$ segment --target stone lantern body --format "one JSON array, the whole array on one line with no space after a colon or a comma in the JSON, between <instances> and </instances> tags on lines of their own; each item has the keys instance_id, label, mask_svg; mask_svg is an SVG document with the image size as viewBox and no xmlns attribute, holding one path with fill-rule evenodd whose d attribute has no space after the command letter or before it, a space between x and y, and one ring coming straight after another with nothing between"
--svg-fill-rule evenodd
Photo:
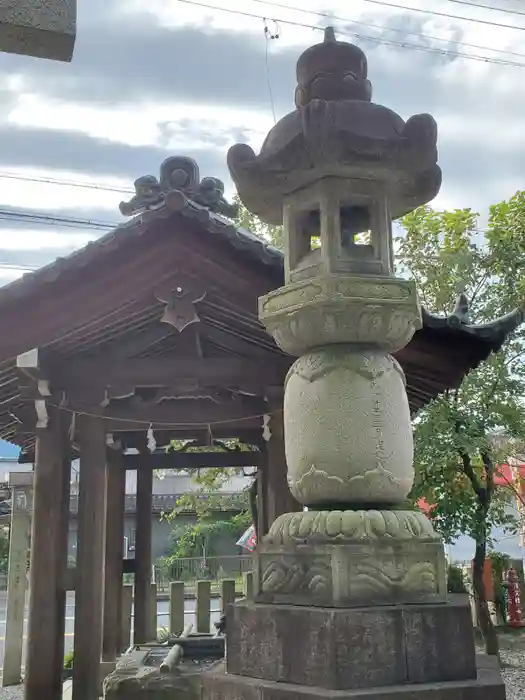
<instances>
[{"instance_id":1,"label":"stone lantern body","mask_svg":"<svg viewBox=\"0 0 525 700\"><path fill-rule=\"evenodd\" d=\"M372 102L365 55L358 47L337 41L331 29L326 30L324 42L307 50L299 59L297 69L296 110L283 118L270 132L258 157L245 145L234 146L229 152L229 166L244 204L268 223L283 223L285 247L285 286L260 299L260 318L281 349L299 358L288 373L285 390L284 421L289 486L296 499L309 508L326 506L346 511L369 507L393 509L404 502L413 484L413 451L410 415L403 371L391 354L403 348L421 325L421 314L413 282L394 277L392 233L392 219L433 198L440 186L441 174L437 165L436 124L430 115L416 115L406 123L393 111ZM442 587L435 575L436 592Z\"/></svg>"},{"instance_id":2,"label":"stone lantern body","mask_svg":"<svg viewBox=\"0 0 525 700\"><path fill-rule=\"evenodd\" d=\"M478 687L469 602L447 603L444 547L426 516L404 505L414 479L412 433L404 372L392 354L403 348L423 322L414 283L394 276L392 220L433 199L442 183L437 160L437 127L432 117L421 113L406 121L389 109L372 102L365 55L358 47L338 41L329 27L323 42L305 51L297 63L296 109L281 119L269 133L258 156L247 144L231 147L227 162L244 206L266 222L285 226L285 285L259 300L259 317L282 351L297 357L286 378L284 404L285 447L290 491L306 510L280 515L257 545L255 599L233 605L228 620L227 673L209 676L212 699L253 698L257 687L267 699L334 697L360 699L396 697L439 699L476 697L461 690ZM489 697L503 699L501 680L497 677Z\"/></svg>"}]
</instances>

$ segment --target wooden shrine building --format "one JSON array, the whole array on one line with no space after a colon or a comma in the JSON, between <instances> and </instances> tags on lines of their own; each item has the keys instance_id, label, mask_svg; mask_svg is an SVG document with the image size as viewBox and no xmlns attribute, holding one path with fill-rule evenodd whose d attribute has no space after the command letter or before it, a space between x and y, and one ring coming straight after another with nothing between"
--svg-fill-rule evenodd
<instances>
[{"instance_id":1,"label":"wooden shrine building","mask_svg":"<svg viewBox=\"0 0 525 700\"><path fill-rule=\"evenodd\" d=\"M172 439L188 439L209 447L226 438L236 438L250 447L250 452L199 453L199 466L257 466L258 531L262 534L277 515L299 508L287 489L281 414L284 378L293 359L281 353L257 319L257 298L283 283L283 255L246 230L237 229L228 217L236 213L224 200L220 182L211 178L199 179L197 166L187 158L172 158L163 164L160 178L139 178L134 199L120 208L132 219L79 251L0 289L0 437L21 446L21 460L35 462L26 689L26 700L57 700L61 697L66 590L75 589L75 638L73 696L76 700L95 700L99 693L100 660L114 660L120 647L118 630L123 568L123 522L125 469L138 471L135 576L135 642L146 642L150 617L152 470L195 466L196 456L162 452ZM414 412L445 389L459 385L466 373L499 347L521 318L519 311L486 327L470 326L462 303L448 319L424 314L424 326L398 356L407 377L410 404ZM80 458L77 559L75 570L67 567L67 545L71 459ZM158 450L150 453L152 433Z\"/></svg>"}]
</instances>

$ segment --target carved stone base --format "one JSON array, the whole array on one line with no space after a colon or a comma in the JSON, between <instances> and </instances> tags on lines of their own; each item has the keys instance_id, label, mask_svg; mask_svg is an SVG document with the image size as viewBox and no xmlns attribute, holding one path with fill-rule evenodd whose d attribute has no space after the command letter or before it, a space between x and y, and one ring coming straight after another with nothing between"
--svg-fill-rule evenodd
<instances>
[{"instance_id":1,"label":"carved stone base","mask_svg":"<svg viewBox=\"0 0 525 700\"><path fill-rule=\"evenodd\" d=\"M479 674L476 679L465 681L443 682L413 685L394 685L378 689L332 690L319 687L307 687L293 684L249 678L227 673L223 664L218 664L202 675L202 700L426 700L506 700L505 688L497 664L497 660L489 657L484 657L478 661Z\"/></svg>"},{"instance_id":2,"label":"carved stone base","mask_svg":"<svg viewBox=\"0 0 525 700\"><path fill-rule=\"evenodd\" d=\"M286 514L277 519L260 545L256 557L255 599L259 602L313 606L348 607L426 602L444 602L446 598L446 564L442 542L424 515L410 511L333 511Z\"/></svg>"},{"instance_id":3,"label":"carved stone base","mask_svg":"<svg viewBox=\"0 0 525 700\"><path fill-rule=\"evenodd\" d=\"M475 648L470 609L466 595L446 604L372 607L355 609L311 608L260 604L242 600L228 609L227 666L228 673L274 681L334 689L350 689L380 687L398 684L463 681L476 678Z\"/></svg>"}]
</instances>

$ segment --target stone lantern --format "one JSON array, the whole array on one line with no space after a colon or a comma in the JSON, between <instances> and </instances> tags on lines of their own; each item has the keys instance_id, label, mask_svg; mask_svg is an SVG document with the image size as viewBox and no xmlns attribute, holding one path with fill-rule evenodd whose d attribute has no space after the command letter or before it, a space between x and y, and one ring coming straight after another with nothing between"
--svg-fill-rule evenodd
<instances>
[{"instance_id":1,"label":"stone lantern","mask_svg":"<svg viewBox=\"0 0 525 700\"><path fill-rule=\"evenodd\" d=\"M296 110L282 119L270 132L258 157L247 145L233 146L228 155L230 169L244 204L268 223L284 223L285 257L285 286L260 299L260 318L281 349L298 357L286 380L284 415L288 482L295 499L317 512L283 515L270 531L269 543L276 528L315 520L317 530L326 517L332 523L358 517L366 529L385 528L384 537L372 536L376 550L386 538L389 562L393 553L388 523L418 540L419 527L428 552L424 586L440 596L444 582L440 546L425 515L400 509L413 484L413 452L411 422L403 371L391 354L405 347L421 324L421 314L414 283L393 276L392 219L432 199L439 190L442 175L437 164L436 124L430 115L418 115L405 122L391 110L372 103L365 55L358 47L337 41L330 27L323 42L310 48L299 58L297 69ZM408 548L396 548L396 567L418 561L412 540ZM403 592L396 587L395 597L414 598L423 595L416 585ZM369 550L377 568L382 557ZM263 572L261 592L266 588Z\"/></svg>"},{"instance_id":2,"label":"stone lantern","mask_svg":"<svg viewBox=\"0 0 525 700\"><path fill-rule=\"evenodd\" d=\"M259 317L282 351L297 357L286 378L284 405L285 443L289 489L306 510L279 516L258 544L255 600L234 604L228 624L227 675L213 678L213 700L254 697L254 683L262 689L262 698L294 698L397 698L439 700L478 697L460 690L482 688L484 699L505 698L498 673L487 684L478 678L468 600L447 601L444 546L425 515L405 505L414 479L412 429L403 369L392 355L404 347L423 323L414 283L393 276L392 220L433 199L441 185L441 172L437 164L437 127L432 117L422 113L406 121L389 109L372 102L366 57L358 47L338 41L329 27L322 42L306 50L297 62L296 109L281 119L269 133L258 156L245 144L229 149L228 164L243 204L265 222L284 225L285 255L285 285L259 300Z\"/></svg>"}]
</instances>

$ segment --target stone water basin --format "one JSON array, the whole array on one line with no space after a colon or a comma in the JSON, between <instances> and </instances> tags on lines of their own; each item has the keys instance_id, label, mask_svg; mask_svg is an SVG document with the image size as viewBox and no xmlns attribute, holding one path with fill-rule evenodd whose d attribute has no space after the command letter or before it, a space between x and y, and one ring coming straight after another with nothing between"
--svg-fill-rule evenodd
<instances>
[{"instance_id":1,"label":"stone water basin","mask_svg":"<svg viewBox=\"0 0 525 700\"><path fill-rule=\"evenodd\" d=\"M139 647L121 657L114 672L104 680L104 698L110 700L201 700L201 675L224 657L224 637L214 637L210 635L191 635L179 642L184 650L184 655L178 664L169 672L161 672L160 667L172 645L151 645Z\"/></svg>"}]
</instances>

